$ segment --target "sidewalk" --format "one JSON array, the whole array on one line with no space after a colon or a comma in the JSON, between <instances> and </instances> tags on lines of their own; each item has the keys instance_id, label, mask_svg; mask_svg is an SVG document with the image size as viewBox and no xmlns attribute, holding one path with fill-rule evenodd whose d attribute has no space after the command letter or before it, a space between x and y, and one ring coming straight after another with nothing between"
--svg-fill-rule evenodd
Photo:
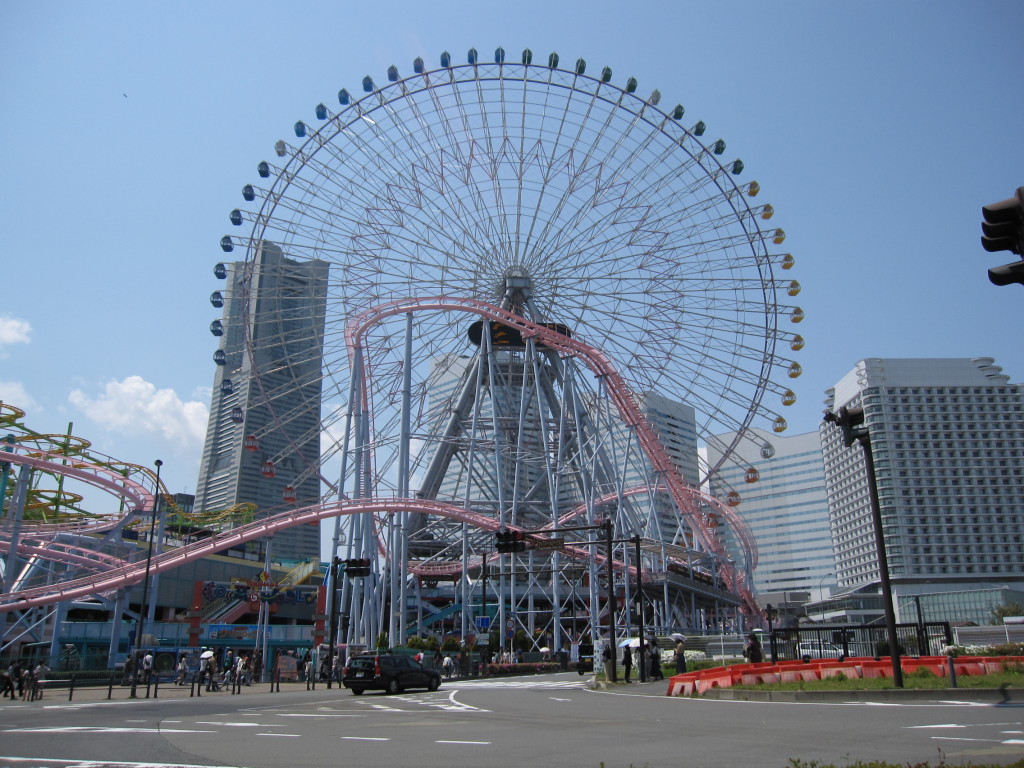
<instances>
[{"instance_id":1,"label":"sidewalk","mask_svg":"<svg viewBox=\"0 0 1024 768\"><path fill-rule=\"evenodd\" d=\"M278 691L282 693L298 693L307 691L306 682L284 682L272 685L269 681L240 687L239 694L232 694L230 685L217 691L207 691L204 684L177 686L171 681L162 681L157 685L151 685L148 690L145 685L136 685L134 698L139 701L148 699L163 700L202 697L222 697L235 695L272 694ZM0 700L0 705L19 705L30 706L42 704L112 701L132 701L132 689L130 685L115 684L111 687L109 681L103 685L77 684L72 688L67 681L47 681L43 689L43 696L34 701L4 698ZM314 692L327 691L327 684L318 682ZM344 690L340 683L332 683L332 691Z\"/></svg>"}]
</instances>

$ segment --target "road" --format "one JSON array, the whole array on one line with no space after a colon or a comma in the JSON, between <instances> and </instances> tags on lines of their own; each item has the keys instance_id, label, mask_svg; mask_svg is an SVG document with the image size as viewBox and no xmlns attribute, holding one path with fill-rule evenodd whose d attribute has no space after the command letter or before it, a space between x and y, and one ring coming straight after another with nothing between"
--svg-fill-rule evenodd
<instances>
[{"instance_id":1,"label":"road","mask_svg":"<svg viewBox=\"0 0 1024 768\"><path fill-rule=\"evenodd\" d=\"M395 696L370 693L358 697L345 690L287 690L270 694L262 686L244 694L107 702L94 695L71 703L54 698L32 703L0 703L0 766L168 768L172 766L237 766L247 768L325 766L411 766L430 768L509 766L677 766L719 768L734 766L788 766L790 759L847 765L857 760L883 759L898 763L1005 763L1024 758L1024 700L999 705L961 702L786 704L666 698L664 682L618 686L606 691L588 689L577 674L558 674L532 677L445 682L439 692L408 692Z\"/></svg>"}]
</instances>

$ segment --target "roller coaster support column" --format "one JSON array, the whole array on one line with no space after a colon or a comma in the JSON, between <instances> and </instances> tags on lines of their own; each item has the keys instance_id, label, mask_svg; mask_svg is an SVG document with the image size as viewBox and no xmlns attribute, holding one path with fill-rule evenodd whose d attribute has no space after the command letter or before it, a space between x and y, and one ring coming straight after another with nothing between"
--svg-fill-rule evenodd
<instances>
[{"instance_id":1,"label":"roller coaster support column","mask_svg":"<svg viewBox=\"0 0 1024 768\"><path fill-rule=\"evenodd\" d=\"M14 498L8 508L8 519L11 532L10 547L5 564L3 591L4 593L12 591L17 578L17 551L20 541L20 533L24 508L31 476L31 469L27 464L20 467Z\"/></svg>"},{"instance_id":2,"label":"roller coaster support column","mask_svg":"<svg viewBox=\"0 0 1024 768\"><path fill-rule=\"evenodd\" d=\"M163 462L158 458L154 463L156 467L156 475L153 506L149 534L149 545L147 551L145 574L142 592L138 624L139 628L136 638L135 646L139 647L147 644L145 638L149 606L150 605L149 592L151 566L154 543L156 517L157 517L160 498L160 472Z\"/></svg>"},{"instance_id":3,"label":"roller coaster support column","mask_svg":"<svg viewBox=\"0 0 1024 768\"><path fill-rule=\"evenodd\" d=\"M616 668L617 664L617 651L615 641L615 605L614 582L613 551L614 525L613 520L609 517L601 524L605 531L606 549L607 600L609 626L608 631L609 637L608 641L612 656L612 663L610 669L610 682L617 682Z\"/></svg>"},{"instance_id":4,"label":"roller coaster support column","mask_svg":"<svg viewBox=\"0 0 1024 768\"><path fill-rule=\"evenodd\" d=\"M636 585L637 593L636 598L638 606L639 666L639 682L646 682L649 665L645 663L645 643L644 604L642 586L641 545L641 536L637 534L631 539L635 547L635 557L637 573L637 580Z\"/></svg>"}]
</instances>

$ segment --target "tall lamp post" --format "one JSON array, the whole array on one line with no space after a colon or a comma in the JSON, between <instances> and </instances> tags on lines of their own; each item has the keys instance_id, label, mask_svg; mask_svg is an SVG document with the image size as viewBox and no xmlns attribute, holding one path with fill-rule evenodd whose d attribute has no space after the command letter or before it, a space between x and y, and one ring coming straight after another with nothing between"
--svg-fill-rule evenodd
<instances>
[{"instance_id":1,"label":"tall lamp post","mask_svg":"<svg viewBox=\"0 0 1024 768\"><path fill-rule=\"evenodd\" d=\"M149 541L142 594L142 598L139 622L139 631L136 640L136 647L141 646L145 632L148 610L150 574L153 549L153 541L160 500L160 473L163 462L158 458L154 463L156 470L156 478L153 507L149 535Z\"/></svg>"},{"instance_id":2,"label":"tall lamp post","mask_svg":"<svg viewBox=\"0 0 1024 768\"><path fill-rule=\"evenodd\" d=\"M825 412L824 421L835 424L841 428L845 447L850 448L855 441L860 443L864 453L870 504L878 558L880 579L887 630L887 637L892 666L894 687L903 688L903 679L892 594L883 529L869 429L865 424L865 414L862 406L849 408L844 406L839 409L838 413Z\"/></svg>"},{"instance_id":3,"label":"tall lamp post","mask_svg":"<svg viewBox=\"0 0 1024 768\"><path fill-rule=\"evenodd\" d=\"M777 663L778 659L776 642L774 634L774 623L778 617L778 610L770 604L766 604L764 614L768 624L769 637L770 657L772 664Z\"/></svg>"}]
</instances>

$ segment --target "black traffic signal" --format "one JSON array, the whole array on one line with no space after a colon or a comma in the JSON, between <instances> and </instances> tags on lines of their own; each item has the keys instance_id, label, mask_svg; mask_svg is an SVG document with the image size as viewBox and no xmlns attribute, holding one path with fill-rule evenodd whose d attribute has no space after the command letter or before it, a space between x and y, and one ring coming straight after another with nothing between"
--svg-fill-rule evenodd
<instances>
[{"instance_id":1,"label":"black traffic signal","mask_svg":"<svg viewBox=\"0 0 1024 768\"><path fill-rule=\"evenodd\" d=\"M982 207L983 219L982 226L983 234L981 244L985 250L991 252L1008 251L1018 255L1024 255L1024 187L1019 187L1013 197ZM989 269L989 281L996 285L1007 285L1013 283L1024 284L1024 265L1021 261Z\"/></svg>"},{"instance_id":2,"label":"black traffic signal","mask_svg":"<svg viewBox=\"0 0 1024 768\"><path fill-rule=\"evenodd\" d=\"M844 406L839 409L838 413L826 412L824 420L833 423L841 428L845 446L850 448L855 441L866 439L869 435L868 428L864 426L865 418L863 407L859 406L849 408Z\"/></svg>"},{"instance_id":3,"label":"black traffic signal","mask_svg":"<svg viewBox=\"0 0 1024 768\"><path fill-rule=\"evenodd\" d=\"M344 561L346 574L350 577L365 577L370 575L371 571L371 560L363 558L357 558L353 559L348 559Z\"/></svg>"},{"instance_id":4,"label":"black traffic signal","mask_svg":"<svg viewBox=\"0 0 1024 768\"><path fill-rule=\"evenodd\" d=\"M525 537L522 531L516 531L500 530L495 533L495 547L497 552L502 553L520 552L525 551L526 547Z\"/></svg>"}]
</instances>

